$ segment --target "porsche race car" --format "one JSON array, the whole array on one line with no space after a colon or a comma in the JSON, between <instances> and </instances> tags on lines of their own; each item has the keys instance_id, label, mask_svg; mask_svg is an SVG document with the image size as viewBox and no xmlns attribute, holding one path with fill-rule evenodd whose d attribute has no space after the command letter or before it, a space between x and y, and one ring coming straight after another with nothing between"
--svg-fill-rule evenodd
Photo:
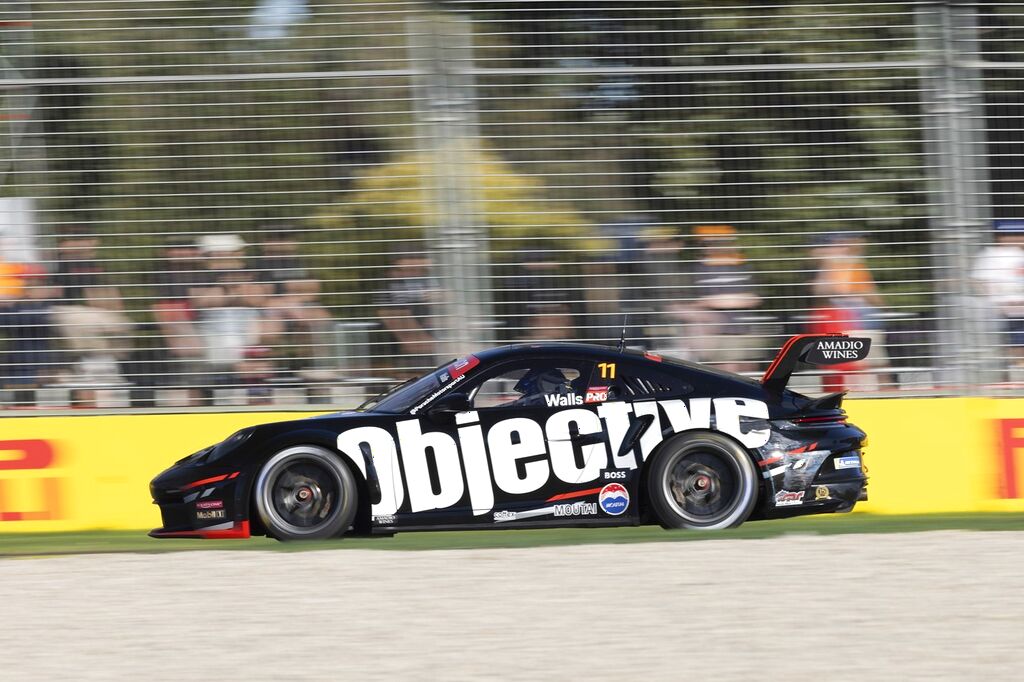
<instances>
[{"instance_id":1,"label":"porsche race car","mask_svg":"<svg viewBox=\"0 0 1024 682\"><path fill-rule=\"evenodd\" d=\"M846 420L841 393L812 398L785 388L793 371L809 366L847 363L865 359L871 341L839 335L791 337L759 380L647 352L583 344L545 343L494 348L453 361L377 396L354 410L246 428L177 462L151 482L151 494L161 513L163 526L150 532L153 537L244 538L256 534L287 540L332 538L344 535L390 535L398 531L660 524L669 529L723 530L749 520L849 511L867 495L862 453L866 434Z\"/></svg>"}]
</instances>

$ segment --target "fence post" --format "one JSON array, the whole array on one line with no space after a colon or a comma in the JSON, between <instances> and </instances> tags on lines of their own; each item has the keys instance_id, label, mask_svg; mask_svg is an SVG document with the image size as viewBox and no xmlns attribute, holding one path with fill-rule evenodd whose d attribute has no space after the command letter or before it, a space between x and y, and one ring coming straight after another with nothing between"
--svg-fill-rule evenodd
<instances>
[{"instance_id":1,"label":"fence post","mask_svg":"<svg viewBox=\"0 0 1024 682\"><path fill-rule=\"evenodd\" d=\"M412 65L415 72L414 86L417 126L431 175L422 179L428 198L425 214L425 235L433 262L433 270L442 289L442 322L438 331L440 361L469 353L490 341L491 319L487 222L479 209L483 187L480 166L481 157L477 128L475 83L467 67L472 65L472 33L469 19L450 13L433 13L409 20L409 31Z\"/></svg>"},{"instance_id":2,"label":"fence post","mask_svg":"<svg viewBox=\"0 0 1024 682\"><path fill-rule=\"evenodd\" d=\"M935 261L947 275L948 284L938 301L940 319L941 355L950 359L950 383L959 393L976 394L992 379L991 354L986 347L982 301L976 296L971 281L972 263L991 222L989 184L985 165L971 161L986 158L983 103L979 91L981 74L966 55L978 54L977 25L969 7L945 2L937 2L917 9L918 40L923 54L933 58L933 66L922 69L922 99L924 114L934 135L925 140L927 158L937 159L933 172L942 213L931 218Z\"/></svg>"}]
</instances>

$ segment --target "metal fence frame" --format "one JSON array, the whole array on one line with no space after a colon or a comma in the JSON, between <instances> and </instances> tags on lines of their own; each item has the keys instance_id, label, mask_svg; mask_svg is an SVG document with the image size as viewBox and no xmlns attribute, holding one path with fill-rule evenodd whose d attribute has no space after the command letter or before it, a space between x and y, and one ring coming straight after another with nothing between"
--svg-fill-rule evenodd
<instances>
[{"instance_id":1,"label":"metal fence frame","mask_svg":"<svg viewBox=\"0 0 1024 682\"><path fill-rule=\"evenodd\" d=\"M795 72L914 71L918 76L926 127L937 131L936 139L926 140L929 154L939 161L931 171L935 203L948 209L930 218L934 263L951 285L942 302L949 312L941 328L939 356L947 359L951 378L939 394L972 394L985 392L994 349L971 310L970 265L987 236L992 216L988 210L989 180L983 167L971 161L986 156L985 130L976 123L984 120L982 74L986 69L1024 69L1024 62L994 62L984 59L978 46L976 2L913 2L920 59L845 61L813 63L768 63L649 66L609 66L575 65L509 68L478 66L473 57L473 14L460 11L457 2L415 5L406 23L408 68L304 70L286 74L289 78L374 80L385 78L409 79L417 130L433 160L430 193L437 219L426 234L437 278L444 288L444 327L438 356L456 356L494 341L497 322L492 298L493 272L477 199L464 178L473 174L473 155L466 153L481 137L476 98L477 81L498 75L534 78L539 76L658 75ZM33 107L37 89L74 86L147 85L281 80L282 73L253 71L244 73L119 75L88 77L38 77L10 71L0 78L0 90L26 93L25 107ZM361 334L358 323L338 326L338 334ZM30 154L12 158L12 163L46 163ZM32 136L30 121L24 121L23 139Z\"/></svg>"}]
</instances>

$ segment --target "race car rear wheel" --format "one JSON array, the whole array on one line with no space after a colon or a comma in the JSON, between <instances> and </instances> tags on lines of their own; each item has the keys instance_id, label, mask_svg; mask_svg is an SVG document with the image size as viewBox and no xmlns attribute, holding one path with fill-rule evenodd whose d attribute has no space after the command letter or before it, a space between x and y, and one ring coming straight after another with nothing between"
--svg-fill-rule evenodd
<instances>
[{"instance_id":1,"label":"race car rear wheel","mask_svg":"<svg viewBox=\"0 0 1024 682\"><path fill-rule=\"evenodd\" d=\"M713 530L739 526L749 517L757 501L758 490L756 469L748 453L737 443L721 435L712 433L681 434L666 442L659 451L648 472L647 487L650 505L664 528Z\"/></svg>"},{"instance_id":2,"label":"race car rear wheel","mask_svg":"<svg viewBox=\"0 0 1024 682\"><path fill-rule=\"evenodd\" d=\"M351 526L357 511L357 484L351 471L335 454L324 448L311 445L299 445L282 450L269 459L260 471L255 484L256 509L269 536L282 540L320 539L338 536Z\"/></svg>"}]
</instances>

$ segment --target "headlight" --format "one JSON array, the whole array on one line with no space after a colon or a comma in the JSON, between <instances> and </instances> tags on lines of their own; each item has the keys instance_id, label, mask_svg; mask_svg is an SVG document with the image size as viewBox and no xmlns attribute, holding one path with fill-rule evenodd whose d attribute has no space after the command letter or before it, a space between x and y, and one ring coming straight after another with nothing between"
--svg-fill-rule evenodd
<instances>
[{"instance_id":1,"label":"headlight","mask_svg":"<svg viewBox=\"0 0 1024 682\"><path fill-rule=\"evenodd\" d=\"M240 446L250 438L254 430L250 428L238 431L214 447L206 461L207 463L215 461L221 458L233 450Z\"/></svg>"}]
</instances>

